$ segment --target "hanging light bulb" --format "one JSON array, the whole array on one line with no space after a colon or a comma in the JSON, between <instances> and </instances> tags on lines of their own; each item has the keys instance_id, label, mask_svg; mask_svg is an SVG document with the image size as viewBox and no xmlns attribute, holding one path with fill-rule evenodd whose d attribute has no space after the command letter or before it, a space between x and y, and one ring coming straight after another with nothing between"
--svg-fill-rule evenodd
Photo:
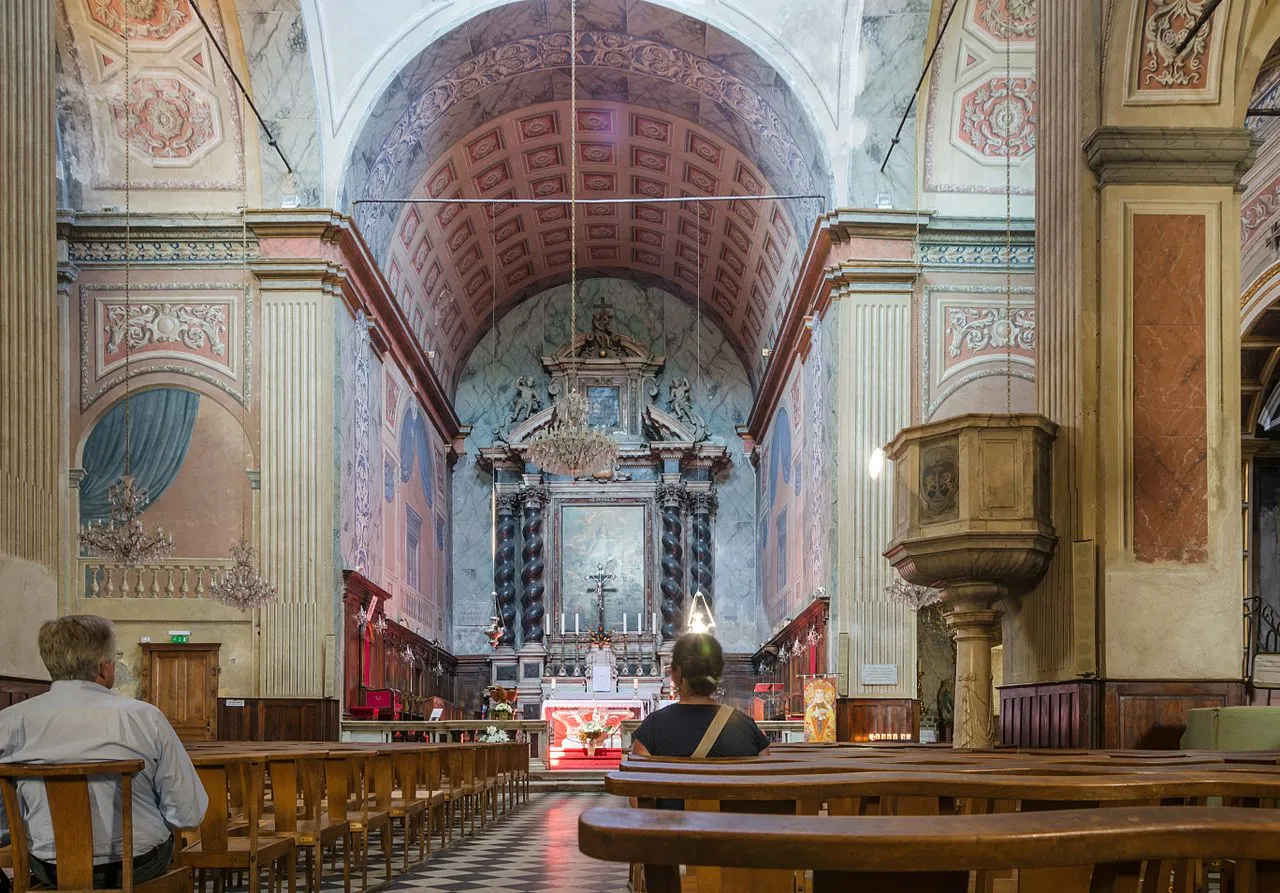
<instances>
[{"instance_id":1,"label":"hanging light bulb","mask_svg":"<svg viewBox=\"0 0 1280 893\"><path fill-rule=\"evenodd\" d=\"M703 592L699 589L695 593L690 607L687 626L689 632L700 634L705 634L713 632L716 626L716 622Z\"/></svg>"},{"instance_id":2,"label":"hanging light bulb","mask_svg":"<svg viewBox=\"0 0 1280 893\"><path fill-rule=\"evenodd\" d=\"M884 471L885 463L885 454L883 448L877 447L871 452L868 463L868 471L870 478L874 480L879 478Z\"/></svg>"}]
</instances>

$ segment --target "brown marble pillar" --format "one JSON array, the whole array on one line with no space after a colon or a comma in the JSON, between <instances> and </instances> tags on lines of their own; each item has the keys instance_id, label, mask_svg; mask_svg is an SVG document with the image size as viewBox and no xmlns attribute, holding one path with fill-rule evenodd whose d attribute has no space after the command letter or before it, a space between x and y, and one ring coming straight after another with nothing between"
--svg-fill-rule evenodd
<instances>
[{"instance_id":1,"label":"brown marble pillar","mask_svg":"<svg viewBox=\"0 0 1280 893\"><path fill-rule=\"evenodd\" d=\"M46 0L5 0L0 6L0 171L0 257L0 406L0 592L4 592L6 615L13 620L0 630L0 675L32 676L42 667L34 646L38 624L57 613L57 561L61 546L57 477L61 447L60 367L56 267L54 4Z\"/></svg>"}]
</instances>

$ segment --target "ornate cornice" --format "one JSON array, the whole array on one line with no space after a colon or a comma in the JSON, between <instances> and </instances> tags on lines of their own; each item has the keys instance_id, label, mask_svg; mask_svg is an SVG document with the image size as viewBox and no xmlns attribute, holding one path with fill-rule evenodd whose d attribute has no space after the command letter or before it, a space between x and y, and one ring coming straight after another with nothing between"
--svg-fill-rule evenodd
<instances>
[{"instance_id":1,"label":"ornate cornice","mask_svg":"<svg viewBox=\"0 0 1280 893\"><path fill-rule=\"evenodd\" d=\"M1100 186L1119 184L1166 185L1229 185L1238 188L1242 178L1254 162L1257 148L1252 132L1245 128L1100 127L1086 140L1083 148L1090 167L1096 173Z\"/></svg>"},{"instance_id":2,"label":"ornate cornice","mask_svg":"<svg viewBox=\"0 0 1280 893\"><path fill-rule=\"evenodd\" d=\"M258 255L257 240L249 233L247 239L239 215L224 215L193 224L190 219L177 216L154 214L134 214L129 217L128 259L130 263L145 266L181 265L186 266L235 266ZM126 260L125 215L115 212L87 213L61 211L58 220L58 233L66 248L66 260L81 266L122 265Z\"/></svg>"}]
</instances>

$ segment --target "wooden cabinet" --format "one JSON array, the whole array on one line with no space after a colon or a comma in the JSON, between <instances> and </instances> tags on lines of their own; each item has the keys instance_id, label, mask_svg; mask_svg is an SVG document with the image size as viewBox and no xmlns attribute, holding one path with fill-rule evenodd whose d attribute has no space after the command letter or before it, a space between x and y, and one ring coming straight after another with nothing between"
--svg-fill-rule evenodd
<instances>
[{"instance_id":1,"label":"wooden cabinet","mask_svg":"<svg viewBox=\"0 0 1280 893\"><path fill-rule=\"evenodd\" d=\"M160 708L183 741L208 741L216 738L219 664L219 644L142 644L141 699Z\"/></svg>"}]
</instances>

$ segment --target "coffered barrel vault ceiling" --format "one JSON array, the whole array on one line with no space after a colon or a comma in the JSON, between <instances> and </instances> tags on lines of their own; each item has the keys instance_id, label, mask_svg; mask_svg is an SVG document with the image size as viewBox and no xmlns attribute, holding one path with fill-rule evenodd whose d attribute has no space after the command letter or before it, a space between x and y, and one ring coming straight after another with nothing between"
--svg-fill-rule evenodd
<instances>
[{"instance_id":1,"label":"coffered barrel vault ceiling","mask_svg":"<svg viewBox=\"0 0 1280 893\"><path fill-rule=\"evenodd\" d=\"M830 194L830 168L804 112L777 73L754 52L699 20L637 0L591 0L578 10L578 196L595 199L668 198L733 195L742 202L583 205L578 219L579 275L608 274L653 282L691 301L701 294L704 311L717 319L754 374L762 368L761 349L773 342L811 221L821 209L820 201L751 199L770 194ZM344 201L361 201L355 215L441 377L450 384L497 311L570 276L568 205L379 204L368 199L556 198L569 196L570 135L568 3L535 0L477 16L408 63L370 112L344 176Z\"/></svg>"}]
</instances>

